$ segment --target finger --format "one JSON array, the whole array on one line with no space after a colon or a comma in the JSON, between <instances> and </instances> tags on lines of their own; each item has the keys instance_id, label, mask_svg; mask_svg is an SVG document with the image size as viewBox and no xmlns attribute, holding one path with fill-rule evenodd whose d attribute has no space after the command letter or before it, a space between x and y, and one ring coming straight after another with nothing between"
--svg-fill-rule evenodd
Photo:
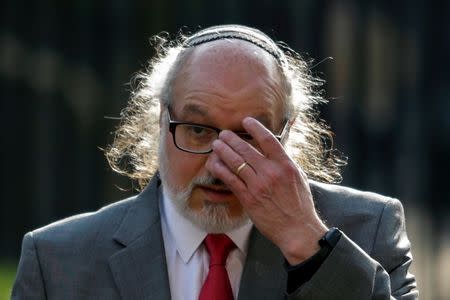
<instances>
[{"instance_id":1,"label":"finger","mask_svg":"<svg viewBox=\"0 0 450 300\"><path fill-rule=\"evenodd\" d=\"M252 213L252 209L256 206L260 208L266 206L266 204L260 202L254 197L245 183L241 178L237 176L226 166L224 162L220 160L217 154L213 152L210 155L206 163L206 169L210 172L212 176L221 180L236 196L246 211L251 218Z\"/></svg>"},{"instance_id":2,"label":"finger","mask_svg":"<svg viewBox=\"0 0 450 300\"><path fill-rule=\"evenodd\" d=\"M217 139L219 140L214 141L212 147L213 147L213 151L218 157L226 166L231 172L246 182L251 178L255 176L255 171L252 167L252 165L241 156L237 153L227 144L222 141L223 140Z\"/></svg>"},{"instance_id":3,"label":"finger","mask_svg":"<svg viewBox=\"0 0 450 300\"><path fill-rule=\"evenodd\" d=\"M242 198L246 195L248 195L247 187L241 178L232 172L218 156L218 155L213 152L208 159L206 163L206 168L211 174L213 176L223 181L227 186L238 198Z\"/></svg>"},{"instance_id":4,"label":"finger","mask_svg":"<svg viewBox=\"0 0 450 300\"><path fill-rule=\"evenodd\" d=\"M246 117L242 122L244 129L255 139L264 155L269 158L285 158L286 154L283 147L270 130L269 130L262 124L257 120L251 117Z\"/></svg>"},{"instance_id":5,"label":"finger","mask_svg":"<svg viewBox=\"0 0 450 300\"><path fill-rule=\"evenodd\" d=\"M257 173L258 166L262 165L265 158L263 154L250 144L242 139L237 135L233 132L228 130L223 130L219 135L219 140L227 144L232 150L243 158L247 162L252 166Z\"/></svg>"}]
</instances>

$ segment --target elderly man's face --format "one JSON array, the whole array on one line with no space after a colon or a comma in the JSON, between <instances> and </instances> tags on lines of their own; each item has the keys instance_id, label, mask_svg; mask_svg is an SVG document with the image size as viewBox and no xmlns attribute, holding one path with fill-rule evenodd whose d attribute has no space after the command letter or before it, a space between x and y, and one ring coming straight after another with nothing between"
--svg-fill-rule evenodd
<instances>
[{"instance_id":1,"label":"elderly man's face","mask_svg":"<svg viewBox=\"0 0 450 300\"><path fill-rule=\"evenodd\" d=\"M282 98L284 94L280 83L280 76L274 59L263 50L247 42L233 40L211 42L196 47L178 74L173 87L173 96L170 113L173 120L201 124L234 131L243 132L242 121L245 117L250 116L260 120L267 128L276 133L280 131L284 121ZM173 142L172 136L169 132L167 115L162 111L161 125L160 170L164 188L175 202L179 211L193 222L210 232L223 232L239 226L246 221L246 216L237 197L218 181L213 179L205 167L206 160L218 160L217 154L191 154L178 149Z\"/></svg>"}]
</instances>

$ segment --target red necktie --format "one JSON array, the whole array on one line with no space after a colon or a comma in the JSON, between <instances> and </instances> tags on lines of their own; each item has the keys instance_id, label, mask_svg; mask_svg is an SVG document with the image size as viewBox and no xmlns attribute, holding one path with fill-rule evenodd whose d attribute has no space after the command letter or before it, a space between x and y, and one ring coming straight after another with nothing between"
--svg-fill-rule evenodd
<instances>
[{"instance_id":1,"label":"red necktie","mask_svg":"<svg viewBox=\"0 0 450 300\"><path fill-rule=\"evenodd\" d=\"M225 234L208 234L204 241L205 246L210 256L209 272L201 290L199 297L199 300L234 300L233 295L227 271L225 267L226 261L229 253L235 246L232 240Z\"/></svg>"}]
</instances>

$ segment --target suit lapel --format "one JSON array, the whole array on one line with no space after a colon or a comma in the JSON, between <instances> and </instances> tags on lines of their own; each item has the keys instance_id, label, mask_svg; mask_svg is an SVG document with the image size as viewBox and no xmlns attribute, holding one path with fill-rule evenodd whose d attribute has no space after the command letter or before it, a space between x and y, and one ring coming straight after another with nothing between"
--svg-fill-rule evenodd
<instances>
[{"instance_id":1,"label":"suit lapel","mask_svg":"<svg viewBox=\"0 0 450 300\"><path fill-rule=\"evenodd\" d=\"M159 212L159 197L158 189L159 181L156 175L145 190L137 196L134 203L125 216L119 228L114 235L114 240L124 247L110 257L109 262L113 276L122 298L127 299L170 299L170 289L169 285L161 226Z\"/></svg>"},{"instance_id":2,"label":"suit lapel","mask_svg":"<svg viewBox=\"0 0 450 300\"><path fill-rule=\"evenodd\" d=\"M170 291L159 211L159 195L158 191L159 179L156 174L145 190L136 197L134 205L128 211L113 239L124 247L109 258L109 263L113 276L122 298L127 299L170 299ZM263 236L254 228L251 234L247 258L241 279L238 299L285 299L287 275L283 267L284 261L283 255L277 247ZM311 188L315 200L322 198L317 193L316 187L312 184ZM316 205L321 210L320 200Z\"/></svg>"},{"instance_id":3,"label":"suit lapel","mask_svg":"<svg viewBox=\"0 0 450 300\"><path fill-rule=\"evenodd\" d=\"M254 227L250 239L249 248L246 262L241 280L241 284L239 292L238 299L286 299L285 293L287 285L287 273L284 267L285 260L279 248L268 240ZM326 210L322 202L322 196L316 183L312 182L310 185L316 207L320 211Z\"/></svg>"},{"instance_id":4,"label":"suit lapel","mask_svg":"<svg viewBox=\"0 0 450 300\"><path fill-rule=\"evenodd\" d=\"M284 259L279 249L272 243L260 234L258 230L253 228L250 238L249 249L248 248L247 258L243 272L239 292L238 299L285 299L285 295L287 276L286 272L283 267Z\"/></svg>"}]
</instances>

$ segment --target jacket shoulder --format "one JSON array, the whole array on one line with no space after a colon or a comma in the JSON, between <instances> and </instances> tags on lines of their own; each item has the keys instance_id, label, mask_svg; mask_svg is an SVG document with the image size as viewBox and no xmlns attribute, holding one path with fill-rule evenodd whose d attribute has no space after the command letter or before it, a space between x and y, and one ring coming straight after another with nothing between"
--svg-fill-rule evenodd
<instances>
[{"instance_id":1,"label":"jacket shoulder","mask_svg":"<svg viewBox=\"0 0 450 300\"><path fill-rule=\"evenodd\" d=\"M117 229L124 215L136 200L136 196L128 198L103 207L97 211L93 212L84 213L68 217L32 231L31 234L35 240L38 240L42 242L48 241L58 242L56 241L75 243L79 240L87 241L92 236L97 236L100 232L105 233L112 232Z\"/></svg>"},{"instance_id":2,"label":"jacket shoulder","mask_svg":"<svg viewBox=\"0 0 450 300\"><path fill-rule=\"evenodd\" d=\"M384 209L386 205L392 205L396 206L401 205L400 201L394 198L378 194L373 192L363 191L348 187L339 185L322 183L312 181L310 184L314 199L319 207L327 210L332 209L341 213L347 211L352 214L372 214L379 215Z\"/></svg>"},{"instance_id":3,"label":"jacket shoulder","mask_svg":"<svg viewBox=\"0 0 450 300\"><path fill-rule=\"evenodd\" d=\"M402 203L397 199L381 195L376 193L363 191L339 185L327 184L315 182L311 182L311 188L317 210L319 214L328 226L334 226L339 228L343 231L353 240L369 253L370 253L373 247L373 243L377 236L380 226L382 229L385 224L390 224L403 221L404 217Z\"/></svg>"}]
</instances>

